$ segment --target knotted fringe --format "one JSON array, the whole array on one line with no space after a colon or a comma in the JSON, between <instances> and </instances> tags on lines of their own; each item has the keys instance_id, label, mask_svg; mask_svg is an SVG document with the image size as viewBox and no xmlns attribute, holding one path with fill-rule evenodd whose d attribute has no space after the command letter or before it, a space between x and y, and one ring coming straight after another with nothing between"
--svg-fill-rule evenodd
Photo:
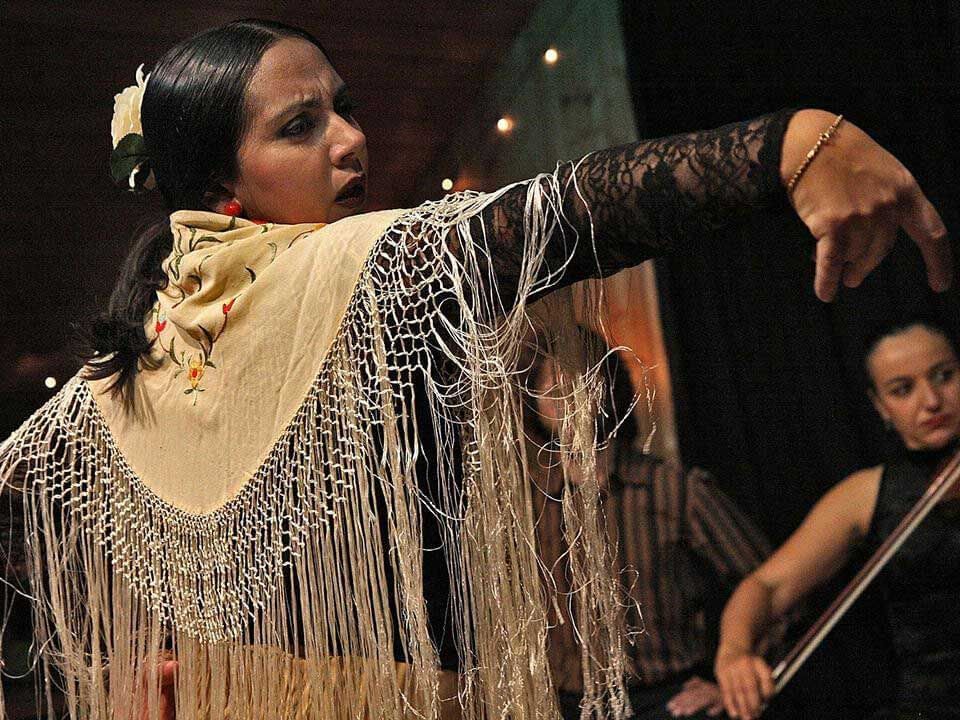
<instances>
[{"instance_id":1,"label":"knotted fringe","mask_svg":"<svg viewBox=\"0 0 960 720\"><path fill-rule=\"evenodd\" d=\"M237 496L211 514L191 515L160 499L136 477L118 450L85 381L75 377L1 447L0 479L22 491L43 689L40 703L54 715L54 684L62 689L68 718L111 720L160 716L159 666L170 657L180 663L174 684L178 720L233 718L446 718L519 720L558 717L546 654L549 596L536 552L530 485L527 480L518 353L532 323L526 301L560 279L541 270L548 240L571 248L592 238L563 237L559 176L544 175L529 182L526 192L525 245L517 302L506 314L489 265L483 227L470 221L498 195L462 194L406 212L379 241L362 275L339 334L303 404L254 477ZM564 421L563 465L579 478L562 500L587 688L583 716L623 717L625 709L622 613L598 501L593 414L602 379L586 360L576 332L556 334L557 348L579 371L570 378L572 409ZM449 618L461 662L461 673L442 672L430 633L423 581L424 518L428 512L439 524L451 581ZM425 462L436 477L436 491L425 491L415 470ZM404 648L408 662L395 662L395 645ZM423 456L427 439L436 456ZM426 412L431 423L413 422ZM458 253L447 246L452 232Z\"/></svg>"}]
</instances>

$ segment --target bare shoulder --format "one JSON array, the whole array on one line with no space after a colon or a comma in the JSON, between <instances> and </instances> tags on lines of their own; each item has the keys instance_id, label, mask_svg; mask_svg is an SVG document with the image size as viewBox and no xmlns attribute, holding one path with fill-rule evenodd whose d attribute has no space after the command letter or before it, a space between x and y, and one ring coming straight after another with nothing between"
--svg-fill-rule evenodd
<instances>
[{"instance_id":1,"label":"bare shoulder","mask_svg":"<svg viewBox=\"0 0 960 720\"><path fill-rule=\"evenodd\" d=\"M822 502L829 502L836 511L852 521L856 532L860 537L865 536L868 531L874 511L879 490L879 485L883 470L883 464L857 471L846 477L824 496Z\"/></svg>"}]
</instances>

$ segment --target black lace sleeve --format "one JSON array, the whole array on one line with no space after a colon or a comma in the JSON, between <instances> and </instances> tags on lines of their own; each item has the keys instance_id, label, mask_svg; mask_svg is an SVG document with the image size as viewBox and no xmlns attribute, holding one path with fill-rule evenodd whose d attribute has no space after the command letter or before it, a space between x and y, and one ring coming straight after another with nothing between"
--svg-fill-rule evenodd
<instances>
[{"instance_id":1,"label":"black lace sleeve","mask_svg":"<svg viewBox=\"0 0 960 720\"><path fill-rule=\"evenodd\" d=\"M693 240L756 209L786 202L779 171L783 134L794 111L788 110L710 130L639 142L592 153L578 163L566 163L558 168L557 179L563 191L564 221L586 242L578 242L571 258L568 243L555 243L547 252L544 272L554 270L569 260L559 287L582 279L608 275L652 257L670 252L684 252ZM482 214L482 221L488 232L492 268L502 296L516 287L523 251L526 184L519 184L506 192ZM591 219L595 243L590 242ZM575 183L570 182L570 173L575 173Z\"/></svg>"}]
</instances>

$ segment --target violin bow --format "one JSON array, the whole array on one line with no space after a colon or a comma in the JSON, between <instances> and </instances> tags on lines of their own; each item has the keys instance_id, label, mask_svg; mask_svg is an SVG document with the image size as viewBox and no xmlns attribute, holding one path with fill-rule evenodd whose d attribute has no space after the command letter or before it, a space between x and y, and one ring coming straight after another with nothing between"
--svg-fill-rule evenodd
<instances>
[{"instance_id":1,"label":"violin bow","mask_svg":"<svg viewBox=\"0 0 960 720\"><path fill-rule=\"evenodd\" d=\"M954 485L960 476L960 451L958 451L940 471L916 504L908 511L900 522L859 571L790 651L773 670L774 694L778 694L792 678L811 654L911 535L923 520Z\"/></svg>"}]
</instances>

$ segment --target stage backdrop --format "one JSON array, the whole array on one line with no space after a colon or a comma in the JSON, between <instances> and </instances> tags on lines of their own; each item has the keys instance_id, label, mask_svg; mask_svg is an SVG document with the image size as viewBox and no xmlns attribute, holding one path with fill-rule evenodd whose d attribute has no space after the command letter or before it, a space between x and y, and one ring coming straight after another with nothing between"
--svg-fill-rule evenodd
<instances>
[{"instance_id":1,"label":"stage backdrop","mask_svg":"<svg viewBox=\"0 0 960 720\"><path fill-rule=\"evenodd\" d=\"M576 159L588 152L636 140L636 129L627 78L617 0L545 0L536 8L524 30L518 35L498 70L487 82L476 112L460 119L461 125L451 144L423 178L419 193L428 196L446 177L455 180L454 189L491 190L554 168L558 161ZM606 311L603 331L610 343L631 348L632 352L623 354L636 387L649 393L651 413L645 401L638 404L639 444L659 456L677 457L677 444L670 376L659 317L658 296L653 265L648 263L603 280ZM510 124L508 133L497 132L497 121L504 117ZM552 48L558 53L554 64L544 61L544 52Z\"/></svg>"}]
</instances>

